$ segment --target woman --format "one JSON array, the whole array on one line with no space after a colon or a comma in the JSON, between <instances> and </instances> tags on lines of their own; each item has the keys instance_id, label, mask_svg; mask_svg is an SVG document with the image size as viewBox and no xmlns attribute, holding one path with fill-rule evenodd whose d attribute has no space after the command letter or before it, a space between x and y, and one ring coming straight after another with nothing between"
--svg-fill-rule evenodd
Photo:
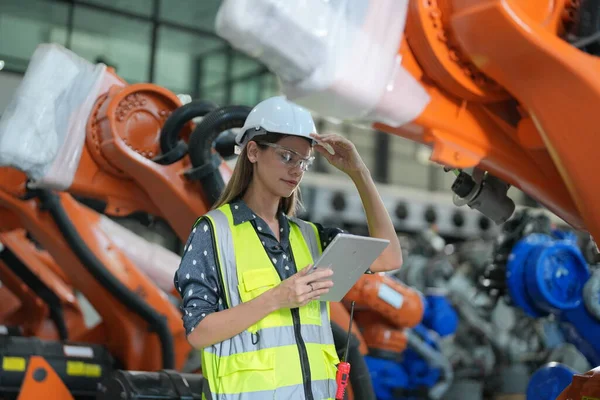
<instances>
[{"instance_id":1,"label":"woman","mask_svg":"<svg viewBox=\"0 0 600 400\"><path fill-rule=\"evenodd\" d=\"M390 240L390 244L370 269L375 272L400 268L402 261L400 245L394 228L367 168L352 144L339 135L318 135L309 112L280 96L261 101L250 113L236 140L241 151L232 175L220 199L211 211L197 221L185 246L185 251L174 281L183 298L183 319L189 342L202 352L202 369L215 399L334 399L336 365L339 361L333 343L327 303L317 301L332 286L330 270L320 270L307 274L308 267L340 230L305 222L294 216L298 203L298 185L313 159L313 148L353 180L362 199L371 236Z\"/></svg>"}]
</instances>

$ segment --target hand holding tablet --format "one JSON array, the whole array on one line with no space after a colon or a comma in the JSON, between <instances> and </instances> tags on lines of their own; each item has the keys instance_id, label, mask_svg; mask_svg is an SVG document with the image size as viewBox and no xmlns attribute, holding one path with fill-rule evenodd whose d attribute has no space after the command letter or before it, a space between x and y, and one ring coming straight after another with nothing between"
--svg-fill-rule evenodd
<instances>
[{"instance_id":1,"label":"hand holding tablet","mask_svg":"<svg viewBox=\"0 0 600 400\"><path fill-rule=\"evenodd\" d=\"M355 283L367 270L385 249L389 244L389 240L348 234L338 234L326 249L318 260L314 263L309 272L311 274L318 269L331 269L334 274L325 278L334 282L328 293L320 295L320 301L341 301Z\"/></svg>"}]
</instances>

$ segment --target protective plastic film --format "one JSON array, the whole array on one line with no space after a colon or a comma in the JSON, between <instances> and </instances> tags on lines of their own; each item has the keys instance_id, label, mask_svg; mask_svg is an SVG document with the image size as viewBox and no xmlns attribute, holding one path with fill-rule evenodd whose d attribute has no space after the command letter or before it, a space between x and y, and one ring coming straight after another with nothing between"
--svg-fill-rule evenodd
<instances>
[{"instance_id":1,"label":"protective plastic film","mask_svg":"<svg viewBox=\"0 0 600 400\"><path fill-rule=\"evenodd\" d=\"M396 127L415 119L429 102L429 96L421 85L401 66L398 50L403 36L409 0L224 0L217 15L216 32L234 47L259 60L281 79L283 93L292 100L322 115L343 119L379 121Z\"/></svg>"},{"instance_id":2,"label":"protective plastic film","mask_svg":"<svg viewBox=\"0 0 600 400\"><path fill-rule=\"evenodd\" d=\"M133 261L136 266L165 292L171 292L173 288L173 277L179 266L181 257L158 244L149 241L103 215L100 215L100 224L101 228L104 232L127 257Z\"/></svg>"},{"instance_id":3,"label":"protective plastic film","mask_svg":"<svg viewBox=\"0 0 600 400\"><path fill-rule=\"evenodd\" d=\"M41 44L34 52L25 75L15 94L0 121L0 166L10 166L23 171L37 185L63 190L70 186L78 165L85 139L85 127L89 114L97 96L106 67L101 64L95 65L56 44Z\"/></svg>"}]
</instances>

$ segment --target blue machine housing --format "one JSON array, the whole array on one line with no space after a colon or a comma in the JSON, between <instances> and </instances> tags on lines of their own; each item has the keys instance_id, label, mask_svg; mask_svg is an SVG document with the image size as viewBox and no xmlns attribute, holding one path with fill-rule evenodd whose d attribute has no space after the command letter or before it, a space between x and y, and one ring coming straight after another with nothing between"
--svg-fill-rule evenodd
<instances>
[{"instance_id":1,"label":"blue machine housing","mask_svg":"<svg viewBox=\"0 0 600 400\"><path fill-rule=\"evenodd\" d=\"M383 359L369 356L365 356L365 360L368 366L376 395L378 400L388 400L395 399L410 400L423 398L424 394L439 381L442 371L438 368L434 368L414 350L407 348L399 357L399 361ZM414 327L413 332L417 333L426 343L437 351L439 351L436 341L431 331L421 324Z\"/></svg>"},{"instance_id":2,"label":"blue machine housing","mask_svg":"<svg viewBox=\"0 0 600 400\"><path fill-rule=\"evenodd\" d=\"M568 366L558 363L553 362L545 365L538 369L532 376L529 382L526 395L527 400L555 400L566 387L571 384L573 375L579 373Z\"/></svg>"},{"instance_id":3,"label":"blue machine housing","mask_svg":"<svg viewBox=\"0 0 600 400\"><path fill-rule=\"evenodd\" d=\"M535 319L553 314L558 318L560 327L567 341L575 345L588 359L594 365L600 364L600 321L587 311L583 297L583 288L590 276L588 265L577 244L575 235L571 233L555 232L552 236L541 234L531 234L520 240L513 248L507 262L506 275L508 291L513 303Z\"/></svg>"},{"instance_id":4,"label":"blue machine housing","mask_svg":"<svg viewBox=\"0 0 600 400\"><path fill-rule=\"evenodd\" d=\"M425 309L422 321L423 325L429 329L435 331L439 336L444 337L453 334L458 329L459 318L457 313L446 297L442 295L435 294L425 296Z\"/></svg>"},{"instance_id":5,"label":"blue machine housing","mask_svg":"<svg viewBox=\"0 0 600 400\"><path fill-rule=\"evenodd\" d=\"M398 399L407 400L424 398L424 393L439 382L442 372L439 368L432 367L421 355L411 348L407 348L396 360L383 359L370 356L365 357L370 373L376 395L378 400ZM458 315L446 297L441 295L429 295L424 298L425 302L425 310L422 323L412 328L413 333L417 334L423 341L435 351L440 352L438 344L439 337L443 337L454 333L458 326Z\"/></svg>"}]
</instances>

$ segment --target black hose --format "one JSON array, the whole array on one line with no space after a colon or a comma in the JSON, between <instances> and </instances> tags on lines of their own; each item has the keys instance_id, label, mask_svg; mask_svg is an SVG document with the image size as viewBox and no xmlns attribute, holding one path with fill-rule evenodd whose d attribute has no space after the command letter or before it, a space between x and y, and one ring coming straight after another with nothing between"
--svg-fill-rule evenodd
<instances>
[{"instance_id":1,"label":"black hose","mask_svg":"<svg viewBox=\"0 0 600 400\"><path fill-rule=\"evenodd\" d=\"M247 106L231 105L216 109L207 114L201 122L197 126L191 136L189 142L189 150L191 163L194 167L198 167L207 164L211 159L213 143L222 132L235 128L241 128L243 125L252 108Z\"/></svg>"},{"instance_id":2,"label":"black hose","mask_svg":"<svg viewBox=\"0 0 600 400\"><path fill-rule=\"evenodd\" d=\"M156 332L160 340L162 353L163 369L174 369L174 345L173 338L165 318L130 290L111 274L85 243L70 220L57 195L46 189L39 189L35 191L40 199L43 208L48 210L65 240L85 268L108 292L133 312L138 315Z\"/></svg>"},{"instance_id":3,"label":"black hose","mask_svg":"<svg viewBox=\"0 0 600 400\"><path fill-rule=\"evenodd\" d=\"M575 33L578 37L579 40L573 44L588 53L596 56L600 55L600 45L598 37L598 32L600 32L600 0L583 0L580 2L578 16L575 26Z\"/></svg>"},{"instance_id":4,"label":"black hose","mask_svg":"<svg viewBox=\"0 0 600 400\"><path fill-rule=\"evenodd\" d=\"M214 146L215 149L220 156L226 160L235 157L235 149L236 141L235 141L237 134L233 131L226 131L219 135L215 141Z\"/></svg>"},{"instance_id":5,"label":"black hose","mask_svg":"<svg viewBox=\"0 0 600 400\"><path fill-rule=\"evenodd\" d=\"M54 323L61 341L67 341L69 337L68 332L67 326L65 320L62 306L58 307L53 307L49 309L49 315L51 319Z\"/></svg>"},{"instance_id":6,"label":"black hose","mask_svg":"<svg viewBox=\"0 0 600 400\"><path fill-rule=\"evenodd\" d=\"M160 134L160 145L162 153L165 154L174 149L177 145L180 133L184 126L194 118L203 116L218 107L215 103L203 100L195 100L180 107L174 110L165 122Z\"/></svg>"},{"instance_id":7,"label":"black hose","mask_svg":"<svg viewBox=\"0 0 600 400\"><path fill-rule=\"evenodd\" d=\"M52 320L57 330L60 340L65 341L69 339L68 330L64 317L63 308L59 298L55 293L16 256L9 247L5 247L3 251L0 251L0 258L11 271L41 299L45 302L48 307L50 319Z\"/></svg>"},{"instance_id":8,"label":"black hose","mask_svg":"<svg viewBox=\"0 0 600 400\"><path fill-rule=\"evenodd\" d=\"M116 370L102 382L103 390L99 391L96 400L112 400L116 399L125 400L196 400L213 400L208 382L201 374L180 373L172 370L163 370L155 372Z\"/></svg>"},{"instance_id":9,"label":"black hose","mask_svg":"<svg viewBox=\"0 0 600 400\"><path fill-rule=\"evenodd\" d=\"M359 349L360 343L357 337L352 333L348 342L347 355L347 362L351 365L350 372L350 381L355 399L366 400L375 400L376 398L369 370L365 360ZM340 359L344 351L348 337L348 331L331 321L334 343Z\"/></svg>"},{"instance_id":10,"label":"black hose","mask_svg":"<svg viewBox=\"0 0 600 400\"><path fill-rule=\"evenodd\" d=\"M189 154L193 169L186 174L191 179L197 179L202 183L202 187L205 194L207 203L211 206L217 200L224 187L224 181L218 169L221 160L219 156L212 153L213 144L222 132L236 128L241 128L243 125L252 108L247 106L234 106L225 106L212 111L204 117L201 123L197 125L190 138L189 143Z\"/></svg>"}]
</instances>

